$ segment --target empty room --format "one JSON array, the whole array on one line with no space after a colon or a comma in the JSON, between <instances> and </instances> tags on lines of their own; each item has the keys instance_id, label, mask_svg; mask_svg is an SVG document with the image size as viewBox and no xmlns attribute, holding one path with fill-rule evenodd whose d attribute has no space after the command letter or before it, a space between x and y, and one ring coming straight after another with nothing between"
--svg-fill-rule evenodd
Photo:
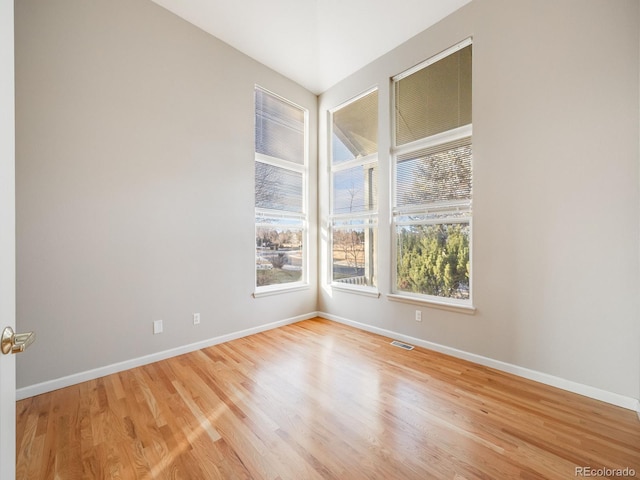
<instances>
[{"instance_id":1,"label":"empty room","mask_svg":"<svg viewBox=\"0 0 640 480\"><path fill-rule=\"evenodd\" d=\"M0 309L3 318L0 363L0 479L234 479L351 480L640 478L640 3L636 0L342 0L180 0L0 0L1 121L0 160Z\"/></svg>"}]
</instances>

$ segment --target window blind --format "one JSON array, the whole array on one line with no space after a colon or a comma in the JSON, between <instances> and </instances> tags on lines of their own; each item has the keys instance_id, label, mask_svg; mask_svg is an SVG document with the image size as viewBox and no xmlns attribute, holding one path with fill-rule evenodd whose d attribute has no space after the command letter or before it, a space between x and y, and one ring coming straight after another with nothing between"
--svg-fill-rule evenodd
<instances>
[{"instance_id":1,"label":"window blind","mask_svg":"<svg viewBox=\"0 0 640 480\"><path fill-rule=\"evenodd\" d=\"M396 206L400 208L410 206L425 206L435 203L443 203L464 200L471 200L472 192L472 154L471 137L409 153L398 157L396 161Z\"/></svg>"},{"instance_id":2,"label":"window blind","mask_svg":"<svg viewBox=\"0 0 640 480\"><path fill-rule=\"evenodd\" d=\"M300 164L304 164L305 159L304 152L305 141L304 137L305 119L305 114L303 110L275 96L256 88L255 97L256 113L255 118L255 140L256 152L262 154Z\"/></svg>"},{"instance_id":3,"label":"window blind","mask_svg":"<svg viewBox=\"0 0 640 480\"><path fill-rule=\"evenodd\" d=\"M256 161L255 164L255 207L260 208L290 212L303 213L303 177L302 173Z\"/></svg>"},{"instance_id":4,"label":"window blind","mask_svg":"<svg viewBox=\"0 0 640 480\"><path fill-rule=\"evenodd\" d=\"M333 174L333 214L356 213L375 211L377 208L377 170L376 165L366 164L338 171Z\"/></svg>"},{"instance_id":5,"label":"window blind","mask_svg":"<svg viewBox=\"0 0 640 480\"><path fill-rule=\"evenodd\" d=\"M438 61L395 82L395 123L396 146L401 145L471 123L472 119L471 89L472 85L472 46L468 45Z\"/></svg>"},{"instance_id":6,"label":"window blind","mask_svg":"<svg viewBox=\"0 0 640 480\"><path fill-rule=\"evenodd\" d=\"M377 152L378 116L378 91L376 90L341 108L333 113L333 128L332 163L335 164L363 157Z\"/></svg>"}]
</instances>

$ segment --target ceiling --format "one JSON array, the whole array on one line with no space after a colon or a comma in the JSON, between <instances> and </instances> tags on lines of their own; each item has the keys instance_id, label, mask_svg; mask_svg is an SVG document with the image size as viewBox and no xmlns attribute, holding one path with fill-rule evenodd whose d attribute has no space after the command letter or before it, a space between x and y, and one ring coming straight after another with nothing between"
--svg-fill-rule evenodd
<instances>
[{"instance_id":1,"label":"ceiling","mask_svg":"<svg viewBox=\"0 0 640 480\"><path fill-rule=\"evenodd\" d=\"M295 81L318 95L359 69L445 17L471 0L354 0L152 0L158 4L251 57Z\"/></svg>"}]
</instances>

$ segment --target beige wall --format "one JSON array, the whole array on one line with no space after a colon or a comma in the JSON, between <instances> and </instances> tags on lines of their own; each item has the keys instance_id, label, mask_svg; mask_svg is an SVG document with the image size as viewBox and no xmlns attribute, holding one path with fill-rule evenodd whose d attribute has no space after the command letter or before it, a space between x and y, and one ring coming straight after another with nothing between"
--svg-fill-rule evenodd
<instances>
[{"instance_id":1,"label":"beige wall","mask_svg":"<svg viewBox=\"0 0 640 480\"><path fill-rule=\"evenodd\" d=\"M376 84L380 89L380 185L389 185L389 78L471 35L474 39L473 119L474 167L473 282L475 316L389 301L384 294L390 292L390 200L387 192L381 192L379 263L381 299L369 298L327 288L325 244L320 244L322 272L319 310L373 327L381 328L633 398L640 398L639 214L638 2L633 0L607 1L476 0L325 92L320 99L320 139L326 132L326 111ZM322 174L319 187L321 224L326 228L328 197L327 176ZM326 172L326 149L320 142L320 172ZM423 309L422 323L414 322L415 309Z\"/></svg>"},{"instance_id":2,"label":"beige wall","mask_svg":"<svg viewBox=\"0 0 640 480\"><path fill-rule=\"evenodd\" d=\"M297 293L253 299L254 267L253 215L253 91L256 83L311 110L311 224L315 223L316 96L149 1L145 0L23 0L16 2L18 330L36 330L39 339L18 362L18 387L23 387L315 311L317 299L315 260L311 262L311 289ZM152 320L163 319L165 333L152 336ZM202 314L202 323L194 328L191 316L195 311ZM309 258L317 257L314 243Z\"/></svg>"}]
</instances>

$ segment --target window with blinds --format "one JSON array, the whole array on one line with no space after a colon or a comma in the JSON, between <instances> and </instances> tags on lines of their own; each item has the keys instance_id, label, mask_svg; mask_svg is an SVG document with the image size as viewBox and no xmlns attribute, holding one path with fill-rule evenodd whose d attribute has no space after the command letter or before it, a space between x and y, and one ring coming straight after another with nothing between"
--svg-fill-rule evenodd
<instances>
[{"instance_id":1,"label":"window with blinds","mask_svg":"<svg viewBox=\"0 0 640 480\"><path fill-rule=\"evenodd\" d=\"M284 99L259 88L255 89L255 203L256 291L271 290L299 285L306 282L307 204L307 166L306 147L307 111Z\"/></svg>"},{"instance_id":2,"label":"window with blinds","mask_svg":"<svg viewBox=\"0 0 640 480\"><path fill-rule=\"evenodd\" d=\"M395 130L396 145L403 145L463 126L471 124L471 84L472 46L470 44L451 52L416 71L412 70L400 77L394 84L395 106L396 117Z\"/></svg>"},{"instance_id":3,"label":"window with blinds","mask_svg":"<svg viewBox=\"0 0 640 480\"><path fill-rule=\"evenodd\" d=\"M305 110L265 91L257 89L255 93L256 124L255 129L255 147L256 153L302 165L305 161Z\"/></svg>"},{"instance_id":4,"label":"window with blinds","mask_svg":"<svg viewBox=\"0 0 640 480\"><path fill-rule=\"evenodd\" d=\"M473 171L472 163L472 46L470 39L393 78L394 105L393 188L393 226L395 251L394 293L454 304L471 304L471 236Z\"/></svg>"},{"instance_id":5,"label":"window with blinds","mask_svg":"<svg viewBox=\"0 0 640 480\"><path fill-rule=\"evenodd\" d=\"M331 146L331 191L330 240L331 280L333 285L356 289L373 289L376 285L377 234L378 160L378 91L374 90L365 93L332 110L330 118Z\"/></svg>"}]
</instances>

